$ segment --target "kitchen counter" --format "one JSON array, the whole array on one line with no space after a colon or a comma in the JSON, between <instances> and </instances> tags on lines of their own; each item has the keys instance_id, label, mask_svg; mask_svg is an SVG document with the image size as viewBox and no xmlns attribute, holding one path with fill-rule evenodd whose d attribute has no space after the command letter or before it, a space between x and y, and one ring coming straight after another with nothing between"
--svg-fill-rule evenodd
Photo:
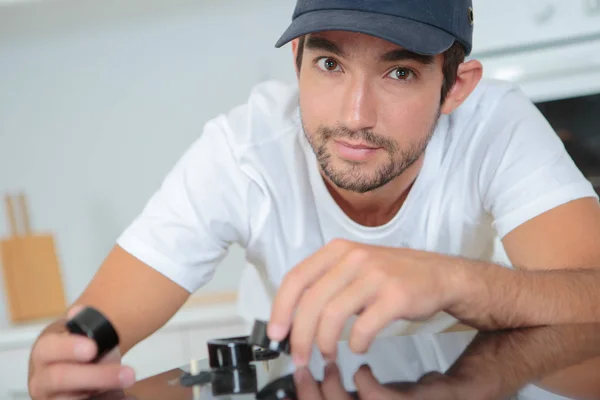
<instances>
[{"instance_id":1,"label":"kitchen counter","mask_svg":"<svg viewBox=\"0 0 600 400\"><path fill-rule=\"evenodd\" d=\"M164 368L146 379L140 380L124 393L119 391L96 397L97 400L121 400L125 397L138 400L196 400L207 399L238 400L296 398L300 400L320 398L390 398L415 399L434 398L440 400L475 399L565 400L571 398L597 398L599 388L597 374L600 351L600 324L582 324L553 326L480 333L472 330L460 332L384 337L376 339L365 354L352 353L346 341L338 341L337 368L324 368L327 364L315 347L304 382L297 387L292 375L295 369L289 354L271 353L267 359L263 353L256 353L248 342L236 341L235 345L239 352L211 351L212 357L202 357L197 364L202 383L195 388L180 385L180 378L192 369L190 364L177 365L173 368ZM231 354L254 354L254 358L237 358ZM429 379L421 380L426 374Z\"/></svg>"}]
</instances>

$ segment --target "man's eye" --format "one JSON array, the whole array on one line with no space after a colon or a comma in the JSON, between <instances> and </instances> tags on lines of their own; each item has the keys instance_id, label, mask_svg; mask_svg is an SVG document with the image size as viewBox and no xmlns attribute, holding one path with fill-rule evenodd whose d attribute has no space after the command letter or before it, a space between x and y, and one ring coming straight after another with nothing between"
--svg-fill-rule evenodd
<instances>
[{"instance_id":1,"label":"man's eye","mask_svg":"<svg viewBox=\"0 0 600 400\"><path fill-rule=\"evenodd\" d=\"M409 80L413 78L414 78L414 72L407 68L400 68L402 67L394 69L389 75L392 79L403 80Z\"/></svg>"},{"instance_id":2,"label":"man's eye","mask_svg":"<svg viewBox=\"0 0 600 400\"><path fill-rule=\"evenodd\" d=\"M330 58L322 58L317 61L317 65L323 70L329 72L335 72L339 70L341 70L339 64L334 60Z\"/></svg>"}]
</instances>

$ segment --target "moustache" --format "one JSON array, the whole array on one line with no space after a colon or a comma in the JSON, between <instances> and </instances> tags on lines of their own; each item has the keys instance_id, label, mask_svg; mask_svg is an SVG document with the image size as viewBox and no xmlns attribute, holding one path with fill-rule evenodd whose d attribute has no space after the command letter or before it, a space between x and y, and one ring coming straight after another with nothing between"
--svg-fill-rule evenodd
<instances>
[{"instance_id":1,"label":"moustache","mask_svg":"<svg viewBox=\"0 0 600 400\"><path fill-rule=\"evenodd\" d=\"M325 140L336 139L347 139L363 141L374 147L380 147L386 149L391 152L395 152L397 149L397 144L393 141L369 130L364 130L354 131L344 127L331 128L322 126L317 129L317 133Z\"/></svg>"}]
</instances>

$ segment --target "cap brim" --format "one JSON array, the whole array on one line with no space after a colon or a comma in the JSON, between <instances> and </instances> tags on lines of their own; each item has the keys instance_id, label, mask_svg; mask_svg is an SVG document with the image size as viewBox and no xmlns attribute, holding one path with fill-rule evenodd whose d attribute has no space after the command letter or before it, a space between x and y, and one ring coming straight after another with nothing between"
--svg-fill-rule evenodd
<instances>
[{"instance_id":1,"label":"cap brim","mask_svg":"<svg viewBox=\"0 0 600 400\"><path fill-rule=\"evenodd\" d=\"M336 30L362 33L380 38L395 44L412 52L425 55L435 55L443 52L450 48L456 39L450 34L436 27L406 18L396 16L352 10L322 10L305 13L294 20L274 46L278 48L298 37L312 33Z\"/></svg>"}]
</instances>

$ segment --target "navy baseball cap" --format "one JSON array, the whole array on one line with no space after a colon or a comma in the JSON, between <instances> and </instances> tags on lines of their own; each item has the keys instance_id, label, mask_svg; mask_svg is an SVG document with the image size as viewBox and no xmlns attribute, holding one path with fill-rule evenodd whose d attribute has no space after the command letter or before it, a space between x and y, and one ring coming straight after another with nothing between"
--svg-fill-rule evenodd
<instances>
[{"instance_id":1,"label":"navy baseball cap","mask_svg":"<svg viewBox=\"0 0 600 400\"><path fill-rule=\"evenodd\" d=\"M415 53L427 55L437 55L451 47L455 40L463 44L468 56L471 52L474 20L472 0L298 0L296 5L291 24L278 41L275 46L279 48L295 38L311 33L333 30L349 31L367 34L386 40Z\"/></svg>"}]
</instances>

